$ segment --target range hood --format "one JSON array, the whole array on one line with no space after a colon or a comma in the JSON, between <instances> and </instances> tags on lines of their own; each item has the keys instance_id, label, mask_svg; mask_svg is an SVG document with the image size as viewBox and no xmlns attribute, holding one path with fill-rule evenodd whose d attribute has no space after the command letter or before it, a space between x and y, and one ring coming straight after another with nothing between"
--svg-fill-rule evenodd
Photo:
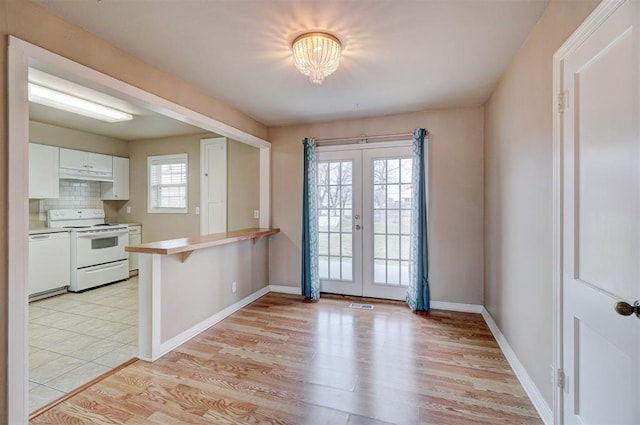
<instances>
[{"instance_id":1,"label":"range hood","mask_svg":"<svg viewBox=\"0 0 640 425\"><path fill-rule=\"evenodd\" d=\"M100 171L89 170L83 169L82 170L70 168L59 168L59 178L62 180L72 180L89 181L112 182L114 181L112 172Z\"/></svg>"}]
</instances>

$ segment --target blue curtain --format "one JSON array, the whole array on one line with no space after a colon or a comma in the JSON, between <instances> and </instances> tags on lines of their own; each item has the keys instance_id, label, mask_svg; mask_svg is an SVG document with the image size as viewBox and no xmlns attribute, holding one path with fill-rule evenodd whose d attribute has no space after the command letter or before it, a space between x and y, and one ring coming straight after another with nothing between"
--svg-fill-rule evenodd
<instances>
[{"instance_id":1,"label":"blue curtain","mask_svg":"<svg viewBox=\"0 0 640 425\"><path fill-rule=\"evenodd\" d=\"M317 215L317 177L316 144L315 139L306 137L303 141L304 151L303 199L302 255L302 272L301 283L302 295L309 300L317 301L320 296L320 284L318 272L318 238Z\"/></svg>"},{"instance_id":2,"label":"blue curtain","mask_svg":"<svg viewBox=\"0 0 640 425\"><path fill-rule=\"evenodd\" d=\"M428 278L428 257L427 234L427 209L426 188L425 139L428 132L423 128L414 130L413 141L413 166L412 173L413 193L412 218L412 250L411 255L412 259L410 279L407 294L407 303L412 311L428 311L430 307L430 302Z\"/></svg>"}]
</instances>

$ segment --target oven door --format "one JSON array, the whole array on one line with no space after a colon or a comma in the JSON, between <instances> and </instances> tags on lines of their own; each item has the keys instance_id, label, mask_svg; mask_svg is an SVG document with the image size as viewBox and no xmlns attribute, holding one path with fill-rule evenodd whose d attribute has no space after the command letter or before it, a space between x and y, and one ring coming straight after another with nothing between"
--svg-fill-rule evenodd
<instances>
[{"instance_id":1,"label":"oven door","mask_svg":"<svg viewBox=\"0 0 640 425\"><path fill-rule=\"evenodd\" d=\"M124 247L128 244L128 228L115 230L93 230L81 232L77 232L76 250L77 268L81 268L127 259L127 254Z\"/></svg>"}]
</instances>

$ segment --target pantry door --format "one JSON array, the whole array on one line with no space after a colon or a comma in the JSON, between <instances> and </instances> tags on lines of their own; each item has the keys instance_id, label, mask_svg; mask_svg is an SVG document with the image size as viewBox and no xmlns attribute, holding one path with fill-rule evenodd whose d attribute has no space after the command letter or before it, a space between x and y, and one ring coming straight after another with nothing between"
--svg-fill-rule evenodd
<instances>
[{"instance_id":1,"label":"pantry door","mask_svg":"<svg viewBox=\"0 0 640 425\"><path fill-rule=\"evenodd\" d=\"M318 219L319 241L319 271L322 292L380 298L404 300L409 279L411 242L412 168L411 147L407 145L398 147L371 148L367 146L360 149L321 151L318 156Z\"/></svg>"}]
</instances>

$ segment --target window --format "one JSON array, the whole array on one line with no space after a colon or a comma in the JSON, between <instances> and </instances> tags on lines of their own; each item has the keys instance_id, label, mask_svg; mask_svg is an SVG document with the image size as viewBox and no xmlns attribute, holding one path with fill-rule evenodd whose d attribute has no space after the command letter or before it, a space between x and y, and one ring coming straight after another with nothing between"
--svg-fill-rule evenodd
<instances>
[{"instance_id":1,"label":"window","mask_svg":"<svg viewBox=\"0 0 640 425\"><path fill-rule=\"evenodd\" d=\"M148 156L148 213L187 213L187 162L188 164L187 153L179 154L156 156Z\"/></svg>"}]
</instances>

